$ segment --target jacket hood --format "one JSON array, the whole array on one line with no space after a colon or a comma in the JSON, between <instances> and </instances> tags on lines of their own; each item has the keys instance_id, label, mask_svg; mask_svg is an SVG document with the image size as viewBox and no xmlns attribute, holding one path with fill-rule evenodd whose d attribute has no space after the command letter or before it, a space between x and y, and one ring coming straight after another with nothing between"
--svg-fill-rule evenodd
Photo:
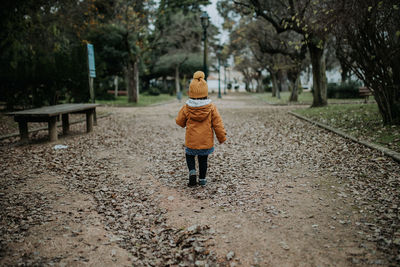
<instances>
[{"instance_id":1,"label":"jacket hood","mask_svg":"<svg viewBox=\"0 0 400 267\"><path fill-rule=\"evenodd\" d=\"M193 99L189 99L186 103L188 107L189 118L194 120L197 121L202 121L206 119L210 113L212 109L211 101L210 99L198 100Z\"/></svg>"},{"instance_id":2,"label":"jacket hood","mask_svg":"<svg viewBox=\"0 0 400 267\"><path fill-rule=\"evenodd\" d=\"M211 103L211 99L188 99L186 102L187 105L191 107L199 107L207 105Z\"/></svg>"}]
</instances>

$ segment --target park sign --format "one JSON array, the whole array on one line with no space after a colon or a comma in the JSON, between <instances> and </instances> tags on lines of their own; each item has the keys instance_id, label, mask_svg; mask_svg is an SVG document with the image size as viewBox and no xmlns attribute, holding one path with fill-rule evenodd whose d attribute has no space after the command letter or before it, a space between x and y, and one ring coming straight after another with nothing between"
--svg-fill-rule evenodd
<instances>
[{"instance_id":1,"label":"park sign","mask_svg":"<svg viewBox=\"0 0 400 267\"><path fill-rule=\"evenodd\" d=\"M87 45L88 59L88 64L89 88L90 98L92 103L95 103L94 89L93 85L93 81L96 76L95 67L94 52L93 45L88 43Z\"/></svg>"},{"instance_id":2,"label":"park sign","mask_svg":"<svg viewBox=\"0 0 400 267\"><path fill-rule=\"evenodd\" d=\"M94 52L93 45L91 44L87 44L88 58L89 72L89 76L93 78L95 78L96 77L95 66Z\"/></svg>"}]
</instances>

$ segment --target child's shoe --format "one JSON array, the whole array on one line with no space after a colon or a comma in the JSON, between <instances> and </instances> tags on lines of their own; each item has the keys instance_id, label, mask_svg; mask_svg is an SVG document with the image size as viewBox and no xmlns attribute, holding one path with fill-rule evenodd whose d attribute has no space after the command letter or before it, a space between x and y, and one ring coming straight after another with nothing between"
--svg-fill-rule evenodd
<instances>
[{"instance_id":1,"label":"child's shoe","mask_svg":"<svg viewBox=\"0 0 400 267\"><path fill-rule=\"evenodd\" d=\"M199 179L199 185L204 186L206 185L207 181L207 179Z\"/></svg>"},{"instance_id":2,"label":"child's shoe","mask_svg":"<svg viewBox=\"0 0 400 267\"><path fill-rule=\"evenodd\" d=\"M191 170L189 173L189 181L188 186L193 187L191 186L196 186L197 182L196 184L197 177L196 174L196 170Z\"/></svg>"}]
</instances>

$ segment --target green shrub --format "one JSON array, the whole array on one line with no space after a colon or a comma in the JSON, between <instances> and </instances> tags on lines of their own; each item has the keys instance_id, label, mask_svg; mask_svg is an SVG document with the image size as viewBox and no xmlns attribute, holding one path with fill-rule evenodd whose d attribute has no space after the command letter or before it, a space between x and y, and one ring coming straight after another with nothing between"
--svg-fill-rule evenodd
<instances>
[{"instance_id":1,"label":"green shrub","mask_svg":"<svg viewBox=\"0 0 400 267\"><path fill-rule=\"evenodd\" d=\"M149 95L156 96L160 95L160 91L159 89L155 87L151 87L148 92Z\"/></svg>"},{"instance_id":2,"label":"green shrub","mask_svg":"<svg viewBox=\"0 0 400 267\"><path fill-rule=\"evenodd\" d=\"M328 83L327 86L327 97L329 98L333 98L338 86L338 84L336 83ZM314 89L312 86L311 92L313 92L313 88Z\"/></svg>"},{"instance_id":3,"label":"green shrub","mask_svg":"<svg viewBox=\"0 0 400 267\"><path fill-rule=\"evenodd\" d=\"M264 91L267 92L272 92L272 87L268 85L264 85Z\"/></svg>"},{"instance_id":4,"label":"green shrub","mask_svg":"<svg viewBox=\"0 0 400 267\"><path fill-rule=\"evenodd\" d=\"M327 94L328 98L344 99L353 98L359 98L359 87L361 86L359 82L353 81L349 81L351 82L341 84L339 85L335 83L328 83L327 90Z\"/></svg>"}]
</instances>

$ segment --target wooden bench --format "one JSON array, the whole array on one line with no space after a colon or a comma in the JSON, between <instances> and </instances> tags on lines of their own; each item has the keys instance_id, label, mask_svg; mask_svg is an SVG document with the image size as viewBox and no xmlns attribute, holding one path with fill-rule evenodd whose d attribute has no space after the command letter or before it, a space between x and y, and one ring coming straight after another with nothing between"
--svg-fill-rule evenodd
<instances>
[{"instance_id":1,"label":"wooden bench","mask_svg":"<svg viewBox=\"0 0 400 267\"><path fill-rule=\"evenodd\" d=\"M95 118L95 108L100 104L59 104L61 105L56 105L14 112L7 113L6 115L13 116L15 121L18 122L21 141L28 141L28 122L48 122L49 136L50 141L55 141L58 139L57 130L57 121L62 115L62 122L63 134L68 134L69 130L69 114L74 113L86 113L86 126L87 132L91 132L93 130L93 126Z\"/></svg>"},{"instance_id":2,"label":"wooden bench","mask_svg":"<svg viewBox=\"0 0 400 267\"><path fill-rule=\"evenodd\" d=\"M118 90L118 95L124 95L124 96L128 95L128 94L126 90ZM110 94L115 94L115 91L113 90L107 90L107 93Z\"/></svg>"},{"instance_id":3,"label":"wooden bench","mask_svg":"<svg viewBox=\"0 0 400 267\"><path fill-rule=\"evenodd\" d=\"M372 94L372 91L367 87L359 87L359 93L360 97L364 97L364 103L367 103L369 96L373 95Z\"/></svg>"}]
</instances>

